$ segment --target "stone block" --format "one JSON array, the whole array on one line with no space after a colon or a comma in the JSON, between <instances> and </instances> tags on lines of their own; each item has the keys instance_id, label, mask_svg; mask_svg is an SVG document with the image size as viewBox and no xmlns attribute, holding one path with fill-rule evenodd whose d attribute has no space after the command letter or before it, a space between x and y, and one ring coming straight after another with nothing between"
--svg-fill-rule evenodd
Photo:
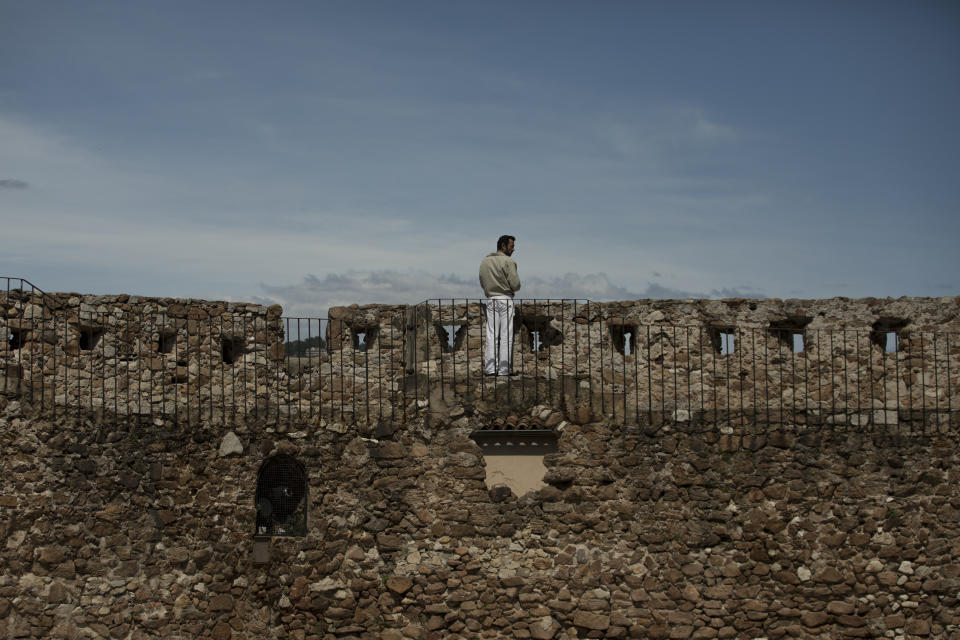
<instances>
[{"instance_id":1,"label":"stone block","mask_svg":"<svg viewBox=\"0 0 960 640\"><path fill-rule=\"evenodd\" d=\"M610 617L604 614L600 614L589 611L577 610L574 615L573 622L576 626L592 630L597 630L602 631L606 629L610 626Z\"/></svg>"},{"instance_id":2,"label":"stone block","mask_svg":"<svg viewBox=\"0 0 960 640\"><path fill-rule=\"evenodd\" d=\"M386 580L386 586L390 591L398 596L402 596L409 591L413 585L413 581L409 577L392 576Z\"/></svg>"},{"instance_id":3,"label":"stone block","mask_svg":"<svg viewBox=\"0 0 960 640\"><path fill-rule=\"evenodd\" d=\"M218 451L218 457L224 457L242 455L244 450L243 446L239 438L233 431L229 431L222 439Z\"/></svg>"},{"instance_id":4,"label":"stone block","mask_svg":"<svg viewBox=\"0 0 960 640\"><path fill-rule=\"evenodd\" d=\"M232 596L228 594L216 594L210 598L208 607L211 612L219 612L232 611L234 607L234 601Z\"/></svg>"}]
</instances>

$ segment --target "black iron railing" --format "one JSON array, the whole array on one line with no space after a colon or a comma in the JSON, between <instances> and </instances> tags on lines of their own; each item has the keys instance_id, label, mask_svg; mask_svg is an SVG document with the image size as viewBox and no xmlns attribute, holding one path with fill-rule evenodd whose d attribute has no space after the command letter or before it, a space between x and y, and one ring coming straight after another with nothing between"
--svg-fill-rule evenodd
<instances>
[{"instance_id":1,"label":"black iron railing","mask_svg":"<svg viewBox=\"0 0 960 640\"><path fill-rule=\"evenodd\" d=\"M410 306L354 307L332 318L273 317L261 307L210 303L173 310L168 301L143 301L130 305L81 303L71 306L22 279L4 278L0 292L0 392L22 395L51 415L103 411L150 421L162 419L209 425L256 419L290 431L325 423L332 427L412 419L433 401L464 403L487 413L527 411L540 404L552 407L579 421L604 417L619 424L673 424L692 429L764 432L771 424L929 433L957 427L959 335L943 332L808 329L644 324L615 313L616 307L584 300L516 300L508 375L487 375L485 362L487 302L481 299L433 300Z\"/></svg>"},{"instance_id":2,"label":"black iron railing","mask_svg":"<svg viewBox=\"0 0 960 640\"><path fill-rule=\"evenodd\" d=\"M465 386L481 399L493 392L497 398L519 398L521 404L556 401L558 389L568 402L588 404L588 415L603 415L620 422L709 422L715 425L818 424L933 427L948 424L957 402L958 334L946 332L771 328L763 327L647 325L611 313L610 305L578 300L517 300L512 377L484 377L481 350L470 350L451 341L450 328L474 330L470 336L477 339L484 321L484 300L432 300L417 306L420 322L445 327L438 335L448 343L433 351L417 349L418 367L443 390Z\"/></svg>"}]
</instances>

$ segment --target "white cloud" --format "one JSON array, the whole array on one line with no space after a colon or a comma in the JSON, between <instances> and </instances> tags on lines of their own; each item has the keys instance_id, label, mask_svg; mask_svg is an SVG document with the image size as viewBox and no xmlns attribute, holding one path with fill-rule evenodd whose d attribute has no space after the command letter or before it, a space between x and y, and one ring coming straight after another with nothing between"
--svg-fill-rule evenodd
<instances>
[{"instance_id":1,"label":"white cloud","mask_svg":"<svg viewBox=\"0 0 960 640\"><path fill-rule=\"evenodd\" d=\"M738 131L731 126L718 123L710 119L702 112L698 110L694 110L692 114L693 124L692 130L695 136L705 140L720 141L734 141L739 139L740 135Z\"/></svg>"},{"instance_id":2,"label":"white cloud","mask_svg":"<svg viewBox=\"0 0 960 640\"><path fill-rule=\"evenodd\" d=\"M662 208L629 222L631 233L623 233L623 217L608 226L602 213L585 218L580 204L573 213L554 210L548 201L532 201L510 210L513 198L523 199L523 192L479 204L493 213L458 212L459 202L440 188L425 201L454 212L423 213L410 202L386 200L368 206L306 194L301 202L282 198L285 184L266 179L227 190L215 174L180 172L175 166L154 174L137 173L138 162L106 155L84 141L0 112L0 168L6 177L29 183L28 189L3 189L0 214L16 222L3 229L9 249L0 256L0 270L40 279L44 289L113 292L134 291L142 295L240 298L249 295L252 282L282 283L304 273L330 274L289 287L263 286L264 300L283 302L289 313L322 314L331 305L374 302L411 303L435 297L480 297L479 287L471 274L500 231L506 230L519 236L524 298L583 298L595 300L693 296L689 283L702 283L705 290L717 286L716 279L744 277L701 267L690 257L704 253L688 247L683 254L675 239L658 231L661 220L681 220ZM647 179L683 191L697 186L699 179ZM637 274L655 271L677 275L652 286ZM582 127L573 137L573 147L595 142ZM584 195L584 202L604 202L605 193ZM542 182L552 184L560 174L545 173ZM683 225L705 224L687 217ZM609 237L609 229L621 229L617 236ZM529 213L528 205L544 211Z\"/></svg>"},{"instance_id":3,"label":"white cloud","mask_svg":"<svg viewBox=\"0 0 960 640\"><path fill-rule=\"evenodd\" d=\"M687 106L669 106L649 109L636 114L600 117L594 126L596 136L601 143L618 155L629 159L634 162L642 161L648 170L658 172L665 169L663 162L678 154L683 154L700 148L705 144L731 143L740 141L744 135L734 127L720 122L703 108Z\"/></svg>"},{"instance_id":4,"label":"white cloud","mask_svg":"<svg viewBox=\"0 0 960 640\"><path fill-rule=\"evenodd\" d=\"M483 295L476 280L453 275L434 274L423 271L398 271L388 270L372 271L353 270L341 273L329 273L322 277L307 275L301 283L290 285L260 284L265 295L253 297L254 301L264 304L282 304L285 316L324 317L329 307L353 304L414 304L427 299L479 298ZM761 293L745 288L725 288L704 293L691 292L650 283L643 290L635 292L613 283L605 273L585 274L569 273L550 278L525 277L517 297L525 299L585 299L598 302L604 301L652 298L760 297Z\"/></svg>"}]
</instances>

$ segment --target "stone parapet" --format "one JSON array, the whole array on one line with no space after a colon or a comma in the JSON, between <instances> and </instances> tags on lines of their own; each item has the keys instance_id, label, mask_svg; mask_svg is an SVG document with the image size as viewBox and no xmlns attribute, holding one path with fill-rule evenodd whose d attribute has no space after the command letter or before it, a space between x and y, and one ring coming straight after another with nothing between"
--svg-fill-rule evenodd
<instances>
[{"instance_id":1,"label":"stone parapet","mask_svg":"<svg viewBox=\"0 0 960 640\"><path fill-rule=\"evenodd\" d=\"M472 405L520 412L543 402L574 414L604 415L624 425L665 419L694 422L707 415L715 425L732 420L762 425L786 422L913 430L946 430L960 401L960 303L957 298L785 300L650 300L602 303L583 301L516 301L512 377L484 377L482 357L485 308L482 300L441 300L412 305L371 305L330 308L329 318L288 318L278 306L127 296L92 296L16 291L0 292L0 332L7 336L0 348L0 390L23 394L52 411L104 411L146 419L171 418L197 424L262 419L285 429L321 421L354 424L407 419L439 397L461 399Z\"/></svg>"}]
</instances>

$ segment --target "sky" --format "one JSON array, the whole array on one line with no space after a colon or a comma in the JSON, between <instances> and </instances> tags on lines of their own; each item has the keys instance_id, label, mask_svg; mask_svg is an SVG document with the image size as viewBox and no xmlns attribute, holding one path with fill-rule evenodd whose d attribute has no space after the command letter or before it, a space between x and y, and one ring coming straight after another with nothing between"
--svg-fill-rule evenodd
<instances>
[{"instance_id":1,"label":"sky","mask_svg":"<svg viewBox=\"0 0 960 640\"><path fill-rule=\"evenodd\" d=\"M960 292L960 2L508 1L108 2L0 0L0 276L24 277L44 290L279 302L290 315L321 315L334 303L414 303L428 298L481 297L476 269L501 234L515 235L522 297L610 299L712 297L953 296Z\"/></svg>"}]
</instances>

